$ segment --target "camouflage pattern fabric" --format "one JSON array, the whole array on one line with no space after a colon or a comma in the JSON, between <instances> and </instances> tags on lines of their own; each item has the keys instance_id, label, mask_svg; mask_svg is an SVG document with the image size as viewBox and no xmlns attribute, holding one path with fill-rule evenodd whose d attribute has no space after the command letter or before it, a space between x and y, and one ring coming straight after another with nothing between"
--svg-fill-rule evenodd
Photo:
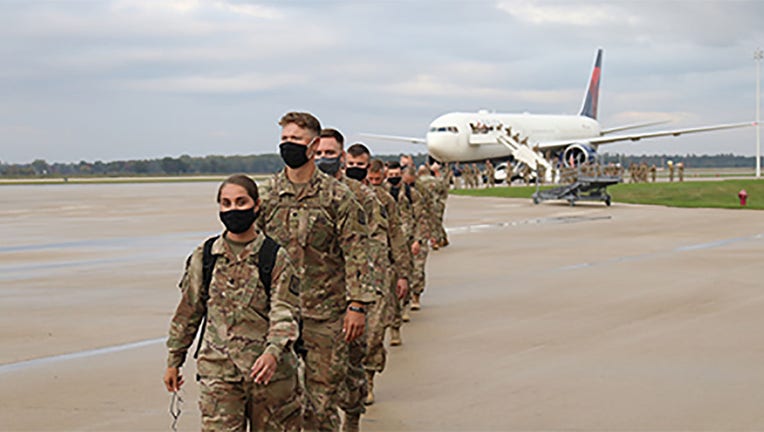
<instances>
[{"instance_id":1,"label":"camouflage pattern fabric","mask_svg":"<svg viewBox=\"0 0 764 432\"><path fill-rule=\"evenodd\" d=\"M367 250L369 251L371 280L377 291L377 301L367 307L365 335L357 339L349 344L349 364L340 399L340 406L347 414L361 414L365 412L364 400L366 396L367 384L363 361L370 349L369 342L374 343L374 351L384 350L384 324L381 320L382 312L386 309L389 296L389 275L387 270L389 266L388 222L387 211L382 206L373 190L362 183L343 176L340 181L348 186L362 205L367 215L369 234Z\"/></svg>"},{"instance_id":2,"label":"camouflage pattern fabric","mask_svg":"<svg viewBox=\"0 0 764 432\"><path fill-rule=\"evenodd\" d=\"M376 290L370 282L368 254L364 247L368 233L366 216L361 206L346 186L316 169L309 181L299 193L283 171L275 175L266 194L261 197L261 217L257 220L258 227L287 249L295 265L302 284L300 298L302 317L318 320L334 320L344 316L347 303L351 301L370 303L376 300Z\"/></svg>"},{"instance_id":3,"label":"camouflage pattern fabric","mask_svg":"<svg viewBox=\"0 0 764 432\"><path fill-rule=\"evenodd\" d=\"M401 225L403 233L407 237L409 250L414 241L419 241L421 246L429 237L429 226L423 206L423 198L414 187L410 187L410 201L406 193L406 188L403 184L398 188L393 188L388 185L387 190L392 195L396 202L402 222ZM414 267L414 261L417 257L412 255L412 279L409 279L409 291L405 297L396 303L394 319L393 318L392 328L400 328L402 324L402 312L404 308L410 301L411 295L416 279Z\"/></svg>"},{"instance_id":4,"label":"camouflage pattern fabric","mask_svg":"<svg viewBox=\"0 0 764 432\"><path fill-rule=\"evenodd\" d=\"M266 385L260 385L250 381L231 382L217 378L202 378L200 382L200 410L202 414L202 431L297 431L301 430L301 413L300 392L296 374L287 378L273 381Z\"/></svg>"},{"instance_id":5,"label":"camouflage pattern fabric","mask_svg":"<svg viewBox=\"0 0 764 432\"><path fill-rule=\"evenodd\" d=\"M341 422L338 410L338 405L343 395L341 391L348 371L349 359L349 350L342 331L343 319L321 321L306 318L303 323L303 337L307 354L305 358L305 397L303 416L303 428L307 431L339 431Z\"/></svg>"},{"instance_id":6,"label":"camouflage pattern fabric","mask_svg":"<svg viewBox=\"0 0 764 432\"><path fill-rule=\"evenodd\" d=\"M264 235L258 235L252 243L248 243L237 257L222 236L212 244L212 253L218 255L212 275L207 306L207 323L197 363L197 369L202 382L214 382L229 383L239 389L246 404L250 404L257 393L257 410L248 412L250 420L267 417L270 425L277 429L288 429L287 424L279 425L279 418L292 422L287 405L299 411L299 401L294 405L292 398L270 390L292 385L297 379L297 359L290 346L298 336L297 316L299 312L298 279L287 253L282 249L278 252L272 273L270 301L258 276L258 252L264 240ZM202 283L202 244L190 256L180 285L182 297L171 322L167 345L169 353L167 363L168 367L179 367L183 365L189 348L192 344L205 311L201 298ZM217 399L222 394L202 385L202 391L208 395L199 402L204 422L216 422L207 418L245 418L245 410L237 411L224 400ZM272 353L279 363L270 385L254 388L249 372L256 359L264 353Z\"/></svg>"},{"instance_id":7,"label":"camouflage pattern fabric","mask_svg":"<svg viewBox=\"0 0 764 432\"><path fill-rule=\"evenodd\" d=\"M399 278L410 280L413 266L408 240L404 232L400 215L395 199L389 194L383 185L372 186L373 190L386 212L388 224L387 239L389 246L389 252L387 256L388 288L384 307L372 307L367 314L370 329L367 333L368 351L363 363L366 370L381 372L385 369L387 351L384 346L385 329L393 324L399 305L396 292L397 282Z\"/></svg>"},{"instance_id":8,"label":"camouflage pattern fabric","mask_svg":"<svg viewBox=\"0 0 764 432\"><path fill-rule=\"evenodd\" d=\"M367 249L368 241L368 219L365 212L348 187L316 169L306 184L298 189L290 182L284 170L274 176L266 193L261 196L261 218L258 222L264 231L287 249L295 264L302 283L300 294L301 312L304 319L303 338L307 352L305 359L305 406L302 426L307 430L338 430L340 425L337 407L340 389L348 369L348 346L345 342L341 330L348 302L373 303L377 297Z\"/></svg>"}]
</instances>

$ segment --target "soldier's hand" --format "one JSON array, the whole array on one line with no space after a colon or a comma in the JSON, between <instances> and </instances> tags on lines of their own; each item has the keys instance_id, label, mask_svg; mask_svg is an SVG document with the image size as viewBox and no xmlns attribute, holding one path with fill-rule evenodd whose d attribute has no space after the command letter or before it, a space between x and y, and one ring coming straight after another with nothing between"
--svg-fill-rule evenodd
<instances>
[{"instance_id":1,"label":"soldier's hand","mask_svg":"<svg viewBox=\"0 0 764 432\"><path fill-rule=\"evenodd\" d=\"M343 334L344 332L346 342L351 342L359 337L363 334L365 327L365 314L348 310L347 309L343 324Z\"/></svg>"},{"instance_id":2,"label":"soldier's hand","mask_svg":"<svg viewBox=\"0 0 764 432\"><path fill-rule=\"evenodd\" d=\"M167 367L163 380L168 392L174 392L179 391L184 382L182 375L179 374L179 368L175 367Z\"/></svg>"},{"instance_id":3,"label":"soldier's hand","mask_svg":"<svg viewBox=\"0 0 764 432\"><path fill-rule=\"evenodd\" d=\"M411 251L413 255L417 255L420 253L421 247L419 241L416 241L412 243L411 247Z\"/></svg>"},{"instance_id":4,"label":"soldier's hand","mask_svg":"<svg viewBox=\"0 0 764 432\"><path fill-rule=\"evenodd\" d=\"M275 373L277 368L277 360L271 353L266 353L257 358L251 370L250 378L253 378L255 383L267 385Z\"/></svg>"},{"instance_id":5,"label":"soldier's hand","mask_svg":"<svg viewBox=\"0 0 764 432\"><path fill-rule=\"evenodd\" d=\"M396 289L396 294L398 299L401 300L406 297L409 288L408 287L408 283L407 279L403 278L399 278L397 282Z\"/></svg>"}]
</instances>

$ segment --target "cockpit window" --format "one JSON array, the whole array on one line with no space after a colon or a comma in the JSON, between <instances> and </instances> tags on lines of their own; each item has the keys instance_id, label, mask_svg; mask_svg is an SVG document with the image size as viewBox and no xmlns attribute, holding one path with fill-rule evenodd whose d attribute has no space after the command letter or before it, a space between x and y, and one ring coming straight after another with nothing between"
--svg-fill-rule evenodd
<instances>
[{"instance_id":1,"label":"cockpit window","mask_svg":"<svg viewBox=\"0 0 764 432\"><path fill-rule=\"evenodd\" d=\"M455 126L448 126L446 127L440 126L438 127L431 127L429 131L430 132L444 132L457 133L458 135L458 128Z\"/></svg>"}]
</instances>

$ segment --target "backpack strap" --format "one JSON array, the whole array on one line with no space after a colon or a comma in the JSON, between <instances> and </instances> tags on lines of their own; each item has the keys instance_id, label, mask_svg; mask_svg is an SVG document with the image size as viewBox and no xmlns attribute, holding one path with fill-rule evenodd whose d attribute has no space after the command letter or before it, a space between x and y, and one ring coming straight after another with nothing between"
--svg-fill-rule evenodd
<instances>
[{"instance_id":1,"label":"backpack strap","mask_svg":"<svg viewBox=\"0 0 764 432\"><path fill-rule=\"evenodd\" d=\"M277 255L280 245L277 243L270 237L266 235L259 251L258 265L259 277L264 287L269 303L270 302L272 275L272 271L275 265Z\"/></svg>"},{"instance_id":2,"label":"backpack strap","mask_svg":"<svg viewBox=\"0 0 764 432\"><path fill-rule=\"evenodd\" d=\"M411 187L409 184L405 183L404 182L405 189L405 193L408 200L410 204L413 204L411 192Z\"/></svg>"},{"instance_id":3,"label":"backpack strap","mask_svg":"<svg viewBox=\"0 0 764 432\"><path fill-rule=\"evenodd\" d=\"M258 271L260 279L264 287L270 307L272 273L280 246L277 242L270 237L266 235L263 243L259 251ZM299 355L304 358L307 354L303 338L303 322L301 318L298 318L298 337L293 346L295 352Z\"/></svg>"},{"instance_id":4,"label":"backpack strap","mask_svg":"<svg viewBox=\"0 0 764 432\"><path fill-rule=\"evenodd\" d=\"M202 320L201 329L199 333L199 338L194 356L194 359L197 359L199 354L207 324L207 303L209 299L209 289L211 282L215 264L218 256L212 254L212 248L213 244L220 236L215 236L207 239L203 245L202 266L202 285L200 293L200 298L204 307L204 313Z\"/></svg>"}]
</instances>

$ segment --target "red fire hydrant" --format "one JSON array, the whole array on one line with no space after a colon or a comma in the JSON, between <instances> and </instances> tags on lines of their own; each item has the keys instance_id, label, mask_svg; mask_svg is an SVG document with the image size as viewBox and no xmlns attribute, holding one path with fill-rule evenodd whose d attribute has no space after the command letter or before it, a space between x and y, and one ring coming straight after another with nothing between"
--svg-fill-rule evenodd
<instances>
[{"instance_id":1,"label":"red fire hydrant","mask_svg":"<svg viewBox=\"0 0 764 432\"><path fill-rule=\"evenodd\" d=\"M739 201L740 199L740 204L741 206L745 206L747 202L748 195L745 189L743 189L738 193Z\"/></svg>"}]
</instances>

